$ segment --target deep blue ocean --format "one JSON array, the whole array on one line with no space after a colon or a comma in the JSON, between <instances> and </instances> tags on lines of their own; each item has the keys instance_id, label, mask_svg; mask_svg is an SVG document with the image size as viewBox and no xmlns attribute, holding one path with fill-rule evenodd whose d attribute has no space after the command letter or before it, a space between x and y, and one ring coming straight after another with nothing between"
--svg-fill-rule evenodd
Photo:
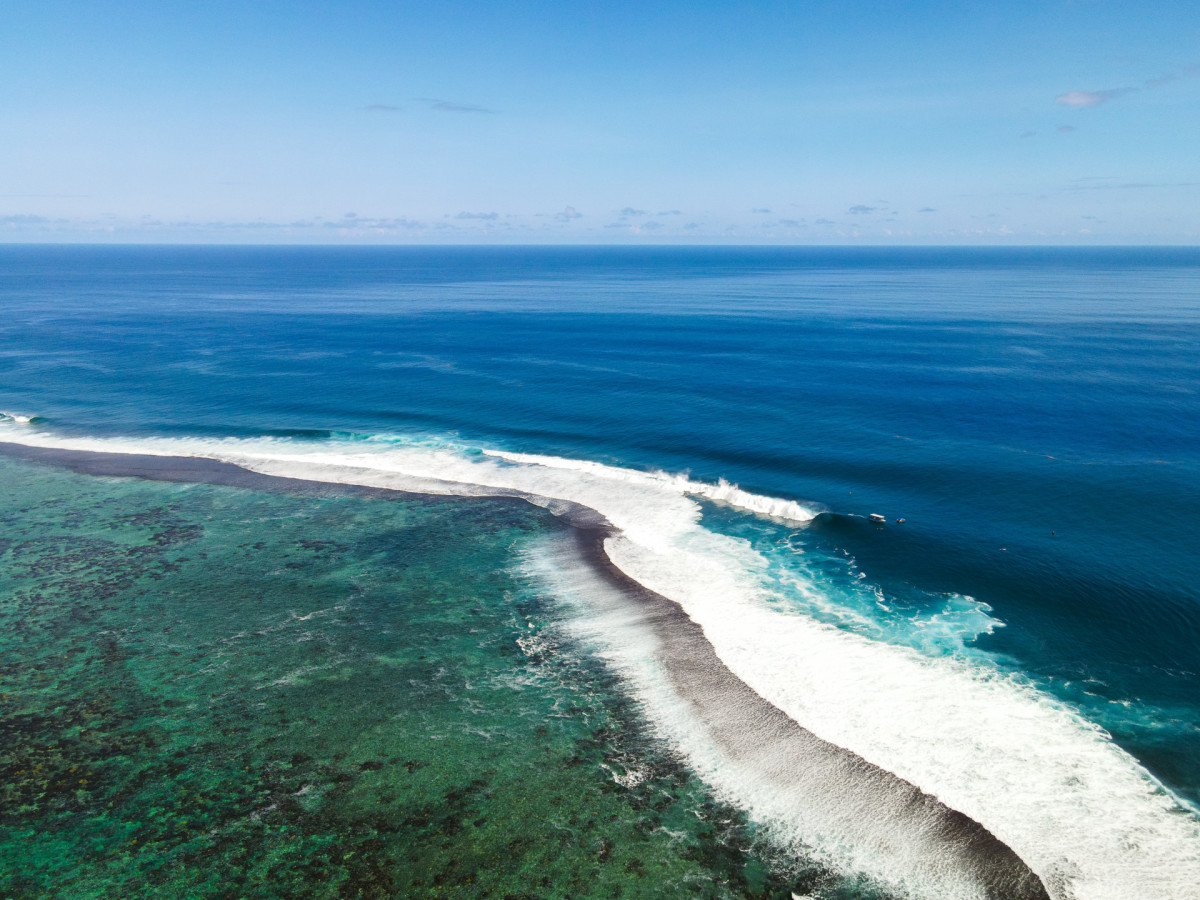
<instances>
[{"instance_id":1,"label":"deep blue ocean","mask_svg":"<svg viewBox=\"0 0 1200 900\"><path fill-rule=\"evenodd\" d=\"M679 473L695 483L731 482L752 495L796 502L817 515L800 524L699 495L703 535L729 539L787 622L861 638L864 661L875 646L967 673L981 693L998 681L1115 745L1158 792L1180 834L1194 833L1200 804L1200 249L691 248L433 248L0 246L0 440L139 446L283 447L300 454L414 446L477 461L479 450L509 454L496 471L539 465L523 456L594 463L625 471ZM722 655L746 682L822 737L896 771L953 807L960 791L974 816L1007 841L1005 811L987 821L995 796L971 799L968 781L921 783L924 760L1000 772L1011 791L1065 757L1031 731L1027 774L1015 754L990 764L988 746L900 746L908 716L990 716L949 681L890 682L907 712L877 737L865 720L843 730L837 713L861 709L853 685L808 708L781 645L740 663L755 620L746 618ZM1058 828L1125 814L1119 790L1096 787L1095 798L1063 803ZM1196 842L1163 838L1165 859L1194 867ZM1047 846L1054 827L1023 838L1013 824L1011 845ZM1075 763L1052 784L1103 777ZM639 513L622 499L619 514L657 528L657 512ZM691 612L717 644L718 612ZM1095 876L1119 897L1130 871ZM1067 896L1109 896L1084 876ZM1046 849L1086 869L1089 851ZM738 808L738 788L717 783L718 795ZM1144 896L1195 896L1177 885ZM889 662L880 656L878 683L888 683ZM1055 795L1027 807L1054 810ZM652 588L670 594L666 574Z\"/></svg>"}]
</instances>

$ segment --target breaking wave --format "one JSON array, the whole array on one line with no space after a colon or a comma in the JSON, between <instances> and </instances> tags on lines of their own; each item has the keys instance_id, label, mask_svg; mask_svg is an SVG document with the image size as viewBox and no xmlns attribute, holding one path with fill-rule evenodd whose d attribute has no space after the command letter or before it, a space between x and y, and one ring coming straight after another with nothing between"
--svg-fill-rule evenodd
<instances>
[{"instance_id":1,"label":"breaking wave","mask_svg":"<svg viewBox=\"0 0 1200 900\"><path fill-rule=\"evenodd\" d=\"M284 439L84 439L63 437L0 422L0 440L40 447L217 459L271 476L439 494L518 496L569 516L589 515L612 527L602 546L609 560L630 579L677 604L699 628L721 663L756 694L821 740L845 749L980 823L1030 866L1056 900L1194 900L1200 896L1200 821L1095 724L1018 677L959 658L934 656L823 623L788 604L773 603L767 560L746 541L706 529L698 497L798 523L811 519L817 509L794 501L749 494L730 484L703 484L682 476L641 472L591 462L469 448L461 444L384 438L301 442ZM822 827L812 812L774 804L769 797L731 780L721 784L727 794L784 828L791 815L797 841L821 847ZM703 726L676 718L673 728L696 760L704 755ZM881 876L908 886L911 880L881 862ZM951 891L911 887L922 896L965 896ZM721 765L697 766L720 784ZM657 707L666 722L670 703L664 696Z\"/></svg>"}]
</instances>

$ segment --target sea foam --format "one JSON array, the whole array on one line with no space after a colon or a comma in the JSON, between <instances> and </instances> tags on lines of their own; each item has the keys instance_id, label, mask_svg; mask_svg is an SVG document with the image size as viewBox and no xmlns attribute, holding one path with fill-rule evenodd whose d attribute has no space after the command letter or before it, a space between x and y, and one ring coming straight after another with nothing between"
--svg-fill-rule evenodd
<instances>
[{"instance_id":1,"label":"sea foam","mask_svg":"<svg viewBox=\"0 0 1200 900\"><path fill-rule=\"evenodd\" d=\"M0 439L29 445L84 450L215 458L267 474L318 481L461 495L513 494L549 507L591 508L616 530L604 542L609 559L629 577L678 604L699 625L724 665L758 694L814 734L907 781L978 822L1015 851L1059 900L1195 900L1200 897L1200 822L1104 732L1070 708L1015 677L959 659L934 657L818 622L771 600L764 557L744 541L705 529L695 495L728 502L747 499L731 486L704 485L686 478L576 461L490 451L480 454L458 444L396 440L300 442L287 440L73 439L1 425ZM769 798L742 797L747 808L768 808ZM775 511L792 502L759 498ZM805 839L815 827L798 823L798 838ZM772 516L749 501L736 505Z\"/></svg>"},{"instance_id":2,"label":"sea foam","mask_svg":"<svg viewBox=\"0 0 1200 900\"><path fill-rule=\"evenodd\" d=\"M515 462L549 468L596 474L608 480L635 485L664 486L679 493L702 497L713 501L768 517L798 523L808 523L822 510L814 505L803 505L796 501L754 494L743 490L722 478L714 484L693 481L686 476L659 471L645 472L606 465L591 461L484 449L483 454Z\"/></svg>"}]
</instances>

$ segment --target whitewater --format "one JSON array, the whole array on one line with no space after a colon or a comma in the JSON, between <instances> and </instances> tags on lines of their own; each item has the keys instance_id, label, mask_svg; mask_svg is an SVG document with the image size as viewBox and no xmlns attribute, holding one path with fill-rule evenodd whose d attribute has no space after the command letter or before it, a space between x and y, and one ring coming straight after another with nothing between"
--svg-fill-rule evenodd
<instances>
[{"instance_id":1,"label":"whitewater","mask_svg":"<svg viewBox=\"0 0 1200 900\"><path fill-rule=\"evenodd\" d=\"M815 505L752 494L725 482L711 484L661 472L643 472L593 462L469 447L461 443L380 436L308 441L281 439L91 438L62 436L44 429L30 416L10 415L0 423L0 441L45 448L213 459L269 475L319 482L461 496L518 496L556 512L590 510L614 529L603 541L607 557L624 575L675 603L697 624L723 664L757 694L813 734L895 775L976 821L1007 845L1038 875L1055 900L1200 899L1200 820L1098 727L1069 707L1011 674L958 657L933 656L817 622L778 601L765 575L768 561L745 541L706 529L698 497L802 526L822 511ZM683 720L666 695L670 687L645 676L638 684L646 707L701 773L781 836L919 896L963 897L951 880L936 882L898 846L889 858L865 858L849 835L837 836L820 809L802 811L771 803L749 773L723 772L697 723Z\"/></svg>"}]
</instances>

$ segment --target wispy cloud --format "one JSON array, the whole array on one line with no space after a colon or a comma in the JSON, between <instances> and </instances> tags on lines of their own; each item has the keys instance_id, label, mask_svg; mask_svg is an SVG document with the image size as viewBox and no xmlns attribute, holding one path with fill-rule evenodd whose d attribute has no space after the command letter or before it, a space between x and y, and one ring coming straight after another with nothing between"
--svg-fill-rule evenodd
<instances>
[{"instance_id":1,"label":"wispy cloud","mask_svg":"<svg viewBox=\"0 0 1200 900\"><path fill-rule=\"evenodd\" d=\"M1152 90L1177 81L1182 78L1200 76L1200 64L1193 64L1183 67L1182 71L1170 71L1145 80L1140 86L1128 86L1095 91L1071 91L1056 97L1054 102L1058 105L1073 108L1088 108L1098 106L1127 95L1143 90Z\"/></svg>"},{"instance_id":2,"label":"wispy cloud","mask_svg":"<svg viewBox=\"0 0 1200 900\"><path fill-rule=\"evenodd\" d=\"M820 218L815 220L815 224L820 225L830 226L836 224L835 222L826 218Z\"/></svg>"},{"instance_id":3,"label":"wispy cloud","mask_svg":"<svg viewBox=\"0 0 1200 900\"><path fill-rule=\"evenodd\" d=\"M13 215L0 216L0 225L19 226L37 225L47 223L51 220L41 216L25 214L15 214Z\"/></svg>"},{"instance_id":4,"label":"wispy cloud","mask_svg":"<svg viewBox=\"0 0 1200 900\"><path fill-rule=\"evenodd\" d=\"M1069 125L1060 125L1056 130L1061 133L1068 133L1073 132L1077 129L1073 126Z\"/></svg>"},{"instance_id":5,"label":"wispy cloud","mask_svg":"<svg viewBox=\"0 0 1200 900\"><path fill-rule=\"evenodd\" d=\"M397 105L377 103L368 105L362 108L367 111L378 112L397 112L403 108Z\"/></svg>"},{"instance_id":6,"label":"wispy cloud","mask_svg":"<svg viewBox=\"0 0 1200 900\"><path fill-rule=\"evenodd\" d=\"M388 232L392 231L422 229L426 227L424 223L401 217L361 217L353 213L347 213L342 219L322 222L322 227L329 229L337 229L370 232Z\"/></svg>"},{"instance_id":7,"label":"wispy cloud","mask_svg":"<svg viewBox=\"0 0 1200 900\"><path fill-rule=\"evenodd\" d=\"M433 98L415 98L415 102L425 103L430 110L441 112L459 113L496 114L496 110L473 104L467 104Z\"/></svg>"},{"instance_id":8,"label":"wispy cloud","mask_svg":"<svg viewBox=\"0 0 1200 900\"><path fill-rule=\"evenodd\" d=\"M1055 103L1062 106L1073 108L1084 108L1097 106L1129 93L1134 89L1120 88L1098 91L1072 91L1055 98Z\"/></svg>"},{"instance_id":9,"label":"wispy cloud","mask_svg":"<svg viewBox=\"0 0 1200 900\"><path fill-rule=\"evenodd\" d=\"M1180 74L1173 72L1169 72L1162 75L1147 80L1143 85L1147 88L1155 88L1163 85L1172 83L1180 79Z\"/></svg>"},{"instance_id":10,"label":"wispy cloud","mask_svg":"<svg viewBox=\"0 0 1200 900\"><path fill-rule=\"evenodd\" d=\"M932 213L938 211L934 208L926 206L918 210L918 212L923 213Z\"/></svg>"},{"instance_id":11,"label":"wispy cloud","mask_svg":"<svg viewBox=\"0 0 1200 900\"><path fill-rule=\"evenodd\" d=\"M573 206L567 206L564 210L554 215L554 218L559 221L565 222L569 222L582 217L582 214L577 211Z\"/></svg>"},{"instance_id":12,"label":"wispy cloud","mask_svg":"<svg viewBox=\"0 0 1200 900\"><path fill-rule=\"evenodd\" d=\"M146 227L163 228L186 230L198 229L202 230L206 229L222 231L264 231L290 229L296 228L303 229L313 227L315 223L309 220L299 220L287 223L260 220L250 221L226 221L222 220L198 222L184 221L163 222L158 220L151 220L138 223Z\"/></svg>"},{"instance_id":13,"label":"wispy cloud","mask_svg":"<svg viewBox=\"0 0 1200 900\"><path fill-rule=\"evenodd\" d=\"M438 234L480 234L480 228L473 221L488 222L488 231L511 228L510 223L503 222L499 213L467 213L446 218L452 221L424 221L401 216L367 216L348 212L336 217L317 216L295 220L181 219L165 219L148 215L129 218L118 216L54 218L31 214L0 215L0 234L61 234L94 235L110 238L114 235L142 236L152 234L168 236L218 234L234 236L269 234L329 238L360 239L400 239Z\"/></svg>"},{"instance_id":14,"label":"wispy cloud","mask_svg":"<svg viewBox=\"0 0 1200 900\"><path fill-rule=\"evenodd\" d=\"M858 205L852 206L848 209L848 213L857 215L868 214L876 211L877 207L864 205Z\"/></svg>"},{"instance_id":15,"label":"wispy cloud","mask_svg":"<svg viewBox=\"0 0 1200 900\"><path fill-rule=\"evenodd\" d=\"M1143 85L1146 89L1151 89L1175 82L1184 78L1188 78L1200 76L1200 63L1196 63L1184 66L1180 71L1170 71L1145 81Z\"/></svg>"},{"instance_id":16,"label":"wispy cloud","mask_svg":"<svg viewBox=\"0 0 1200 900\"><path fill-rule=\"evenodd\" d=\"M750 211L755 214L771 214L771 209L767 208L754 208Z\"/></svg>"},{"instance_id":17,"label":"wispy cloud","mask_svg":"<svg viewBox=\"0 0 1200 900\"><path fill-rule=\"evenodd\" d=\"M619 215L623 217L636 216L645 216L647 211L627 206L620 211Z\"/></svg>"},{"instance_id":18,"label":"wispy cloud","mask_svg":"<svg viewBox=\"0 0 1200 900\"><path fill-rule=\"evenodd\" d=\"M53 193L13 192L0 193L0 198L25 199L91 199L91 194Z\"/></svg>"},{"instance_id":19,"label":"wispy cloud","mask_svg":"<svg viewBox=\"0 0 1200 900\"><path fill-rule=\"evenodd\" d=\"M0 217L0 226L18 230L27 229L41 232L48 231L59 233L138 233L147 230L165 232L246 231L259 232L273 230L283 231L313 227L315 223L311 220L284 222L262 220L242 221L212 220L165 220L148 215L135 218L119 218L111 215L99 218L48 218L40 215L18 214Z\"/></svg>"},{"instance_id":20,"label":"wispy cloud","mask_svg":"<svg viewBox=\"0 0 1200 900\"><path fill-rule=\"evenodd\" d=\"M1100 190L1134 190L1191 188L1200 187L1200 182L1170 182L1158 183L1136 182L1119 182L1114 179L1100 178L1091 178L1087 179L1079 179L1065 189L1071 191Z\"/></svg>"}]
</instances>

